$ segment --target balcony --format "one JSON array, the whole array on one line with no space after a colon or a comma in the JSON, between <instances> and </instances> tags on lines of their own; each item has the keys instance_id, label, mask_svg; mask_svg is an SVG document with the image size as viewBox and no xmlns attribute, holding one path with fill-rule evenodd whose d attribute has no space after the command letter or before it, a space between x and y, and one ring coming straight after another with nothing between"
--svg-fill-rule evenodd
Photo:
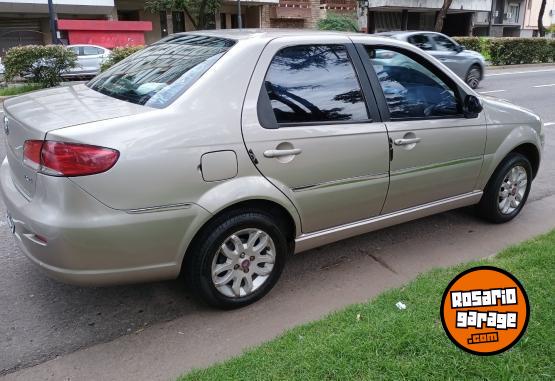
<instances>
[{"instance_id":1,"label":"balcony","mask_svg":"<svg viewBox=\"0 0 555 381\"><path fill-rule=\"evenodd\" d=\"M307 0L281 0L279 4L270 8L270 19L305 19L311 17L311 11L310 2Z\"/></svg>"},{"instance_id":2,"label":"balcony","mask_svg":"<svg viewBox=\"0 0 555 381\"><path fill-rule=\"evenodd\" d=\"M357 2L354 0L320 0L321 8L325 9L342 10L356 10L357 8Z\"/></svg>"}]
</instances>

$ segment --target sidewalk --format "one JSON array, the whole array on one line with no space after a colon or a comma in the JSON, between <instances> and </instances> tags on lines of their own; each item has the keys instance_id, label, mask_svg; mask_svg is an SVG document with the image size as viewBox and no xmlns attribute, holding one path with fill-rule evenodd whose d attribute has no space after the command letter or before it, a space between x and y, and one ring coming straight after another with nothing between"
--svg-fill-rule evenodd
<instances>
[{"instance_id":1,"label":"sidewalk","mask_svg":"<svg viewBox=\"0 0 555 381\"><path fill-rule=\"evenodd\" d=\"M509 245L522 241L555 228L555 195L528 204L518 219L506 225L491 225L471 217L449 230L449 234L442 232L362 253L365 248L361 243L370 238L356 238L294 257L291 262L310 262L310 256L328 255L331 250L336 262L324 269L318 269L299 278L289 273L267 297L250 307L228 312L199 309L168 323L160 324L104 344L97 345L6 376L2 381L17 380L170 380L195 367L203 367L239 354L247 348L271 339L291 327L317 319L323 315L350 304L367 300L387 289L404 284L421 272L436 267L448 266L492 255ZM414 224L425 224L428 220L421 220ZM346 252L341 257L337 254L339 250ZM408 229L406 225L399 229Z\"/></svg>"},{"instance_id":2,"label":"sidewalk","mask_svg":"<svg viewBox=\"0 0 555 381\"><path fill-rule=\"evenodd\" d=\"M546 69L555 68L555 62L553 63L545 63L531 64L509 65L494 66L488 65L486 67L486 72L493 71L498 71L516 69L530 69L532 70L537 69L548 68Z\"/></svg>"}]
</instances>

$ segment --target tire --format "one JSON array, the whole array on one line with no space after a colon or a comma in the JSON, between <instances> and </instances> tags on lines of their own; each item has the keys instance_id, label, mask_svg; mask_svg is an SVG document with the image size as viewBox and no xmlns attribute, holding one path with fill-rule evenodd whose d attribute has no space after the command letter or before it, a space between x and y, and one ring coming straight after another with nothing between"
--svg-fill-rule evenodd
<instances>
[{"instance_id":1,"label":"tire","mask_svg":"<svg viewBox=\"0 0 555 381\"><path fill-rule=\"evenodd\" d=\"M523 155L518 153L510 153L502 162L498 167L490 179L480 202L477 207L479 215L483 218L494 223L504 223L510 221L518 215L526 203L530 190L532 179L532 167L529 160ZM524 171L526 176L524 185L522 181L514 181L515 178L522 178ZM511 197L515 198L515 202L511 201ZM519 177L513 175L520 173ZM512 180L509 176L513 176ZM508 198L503 197L507 195Z\"/></svg>"},{"instance_id":2,"label":"tire","mask_svg":"<svg viewBox=\"0 0 555 381\"><path fill-rule=\"evenodd\" d=\"M473 89L474 89L478 88L482 75L482 71L480 67L479 66L474 64L469 69L467 73L465 78L465 82Z\"/></svg>"},{"instance_id":3,"label":"tire","mask_svg":"<svg viewBox=\"0 0 555 381\"><path fill-rule=\"evenodd\" d=\"M239 308L253 303L268 293L278 281L290 252L290 248L285 233L287 229L284 222L259 210L244 208L221 215L206 225L195 239L185 258L183 273L188 286L197 298L211 306L222 309L230 309ZM257 253L256 250L266 242L266 246ZM241 240L238 244L233 236ZM249 246L251 236L254 242ZM237 281L240 287L234 289ZM217 286L216 282L225 283ZM212 272L218 272L216 277ZM229 278L229 283L224 282ZM257 232L263 232L257 236ZM226 249L224 254L224 244Z\"/></svg>"}]
</instances>

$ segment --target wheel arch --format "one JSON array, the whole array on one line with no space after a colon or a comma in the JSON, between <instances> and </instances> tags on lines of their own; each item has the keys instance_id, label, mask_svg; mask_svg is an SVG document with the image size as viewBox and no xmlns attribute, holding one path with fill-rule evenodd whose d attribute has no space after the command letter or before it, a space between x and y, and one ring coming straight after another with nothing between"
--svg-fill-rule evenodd
<instances>
[{"instance_id":1,"label":"wheel arch","mask_svg":"<svg viewBox=\"0 0 555 381\"><path fill-rule=\"evenodd\" d=\"M180 261L181 273L188 257L191 255L191 250L194 246L194 244L210 225L210 223L224 215L229 214L242 209L257 210L264 214L276 217L283 221L286 228L286 236L289 247L290 253L294 253L295 239L297 235L298 224L287 208L275 201L261 198L238 201L226 206L210 216L197 230L188 243L186 248Z\"/></svg>"},{"instance_id":2,"label":"wheel arch","mask_svg":"<svg viewBox=\"0 0 555 381\"><path fill-rule=\"evenodd\" d=\"M257 209L264 213L283 219L288 228L287 237L293 250L295 238L301 234L301 219L293 202L265 178L258 176L244 176L222 182L213 187L199 198L196 203L210 213L207 217L198 223L195 230L185 236L175 262L182 266L184 261L195 241L208 225L217 218L224 214L242 208Z\"/></svg>"},{"instance_id":3,"label":"wheel arch","mask_svg":"<svg viewBox=\"0 0 555 381\"><path fill-rule=\"evenodd\" d=\"M535 178L539 170L541 159L541 153L537 145L529 141L507 147L505 143L494 153L485 159L477 189L485 189L491 178L507 156L512 153L519 153L525 156L531 162L533 173L532 178Z\"/></svg>"}]
</instances>

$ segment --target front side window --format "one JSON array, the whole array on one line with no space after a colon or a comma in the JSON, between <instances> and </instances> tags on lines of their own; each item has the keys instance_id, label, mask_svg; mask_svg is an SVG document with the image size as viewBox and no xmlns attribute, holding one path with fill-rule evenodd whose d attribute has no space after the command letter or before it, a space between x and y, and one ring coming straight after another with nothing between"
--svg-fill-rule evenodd
<instances>
[{"instance_id":1,"label":"front side window","mask_svg":"<svg viewBox=\"0 0 555 381\"><path fill-rule=\"evenodd\" d=\"M457 45L447 37L440 35L434 34L433 37L434 40L436 45L436 49L440 51L455 51L457 47Z\"/></svg>"},{"instance_id":2,"label":"front side window","mask_svg":"<svg viewBox=\"0 0 555 381\"><path fill-rule=\"evenodd\" d=\"M386 49L378 49L367 46L365 49L377 75L388 105L391 119L431 118L457 116L461 114L461 109L454 90L447 85L444 81L423 65L403 53Z\"/></svg>"},{"instance_id":3,"label":"front side window","mask_svg":"<svg viewBox=\"0 0 555 381\"><path fill-rule=\"evenodd\" d=\"M408 42L413 45L418 47L423 50L433 50L433 46L431 42L428 37L428 36L421 34L416 34L418 35L413 35L408 37Z\"/></svg>"},{"instance_id":4,"label":"front side window","mask_svg":"<svg viewBox=\"0 0 555 381\"><path fill-rule=\"evenodd\" d=\"M267 72L265 80L265 87L270 100L272 109L278 124L289 123L334 122L363 121L368 120L368 115L362 91L352 64L346 49L343 45L305 45L285 48L279 51L273 59Z\"/></svg>"},{"instance_id":5,"label":"front side window","mask_svg":"<svg viewBox=\"0 0 555 381\"><path fill-rule=\"evenodd\" d=\"M138 52L127 58L93 79L88 85L92 89L112 97L133 103L158 108L165 107L186 90L222 56L234 45L234 41L226 39L205 36L187 35L173 35Z\"/></svg>"}]
</instances>

